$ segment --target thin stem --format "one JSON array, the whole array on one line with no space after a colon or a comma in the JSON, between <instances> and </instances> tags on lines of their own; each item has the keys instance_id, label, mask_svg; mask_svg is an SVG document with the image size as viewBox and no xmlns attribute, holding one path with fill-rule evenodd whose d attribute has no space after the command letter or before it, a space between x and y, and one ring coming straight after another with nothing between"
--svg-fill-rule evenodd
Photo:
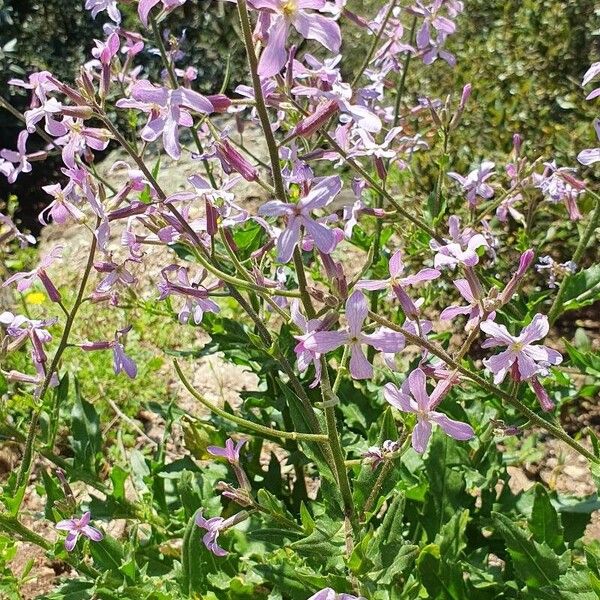
<instances>
[{"instance_id":1,"label":"thin stem","mask_svg":"<svg viewBox=\"0 0 600 600\"><path fill-rule=\"evenodd\" d=\"M327 361L323 356L321 359L322 366L321 389L322 395L327 427L327 433L335 467L336 478L341 492L344 509L344 513L351 525L354 532L358 531L358 526L350 482L345 464L345 458L337 425L335 413L335 407L339 400L332 390L329 378Z\"/></svg>"},{"instance_id":2,"label":"thin stem","mask_svg":"<svg viewBox=\"0 0 600 600\"><path fill-rule=\"evenodd\" d=\"M262 90L260 78L258 74L258 62L253 42L250 20L248 12L246 0L238 0L237 4L239 17L242 29L248 62L251 75L255 98L257 111L269 153L276 196L280 200L285 201L286 197L285 189L280 165L278 148L272 130Z\"/></svg>"},{"instance_id":3,"label":"thin stem","mask_svg":"<svg viewBox=\"0 0 600 600\"><path fill-rule=\"evenodd\" d=\"M370 318L378 323L402 334L412 343L422 348L426 349L434 355L440 358L450 366L487 391L505 401L526 417L532 422L549 432L592 462L600 464L600 459L590 452L566 433L562 428L551 423L539 416L520 401L509 394L458 363L443 349L430 341L415 335L385 318L369 311Z\"/></svg>"},{"instance_id":4,"label":"thin stem","mask_svg":"<svg viewBox=\"0 0 600 600\"><path fill-rule=\"evenodd\" d=\"M359 70L355 76L350 87L354 88L367 68L372 58L384 32L388 22L397 4L397 0L393 0L390 4L389 8L385 15L380 28L374 38L367 54Z\"/></svg>"},{"instance_id":5,"label":"thin stem","mask_svg":"<svg viewBox=\"0 0 600 600\"><path fill-rule=\"evenodd\" d=\"M181 381L190 394L213 413L225 419L263 435L298 441L316 442L323 444L328 442L328 436L323 434L311 434L307 433L282 431L267 427L253 422L229 413L213 404L196 391L189 382L183 373L176 359L173 363L176 371Z\"/></svg>"},{"instance_id":6,"label":"thin stem","mask_svg":"<svg viewBox=\"0 0 600 600\"><path fill-rule=\"evenodd\" d=\"M600 224L600 197L595 192L587 191L596 199L596 204L591 217L580 239L572 258L573 262L578 264L582 257L593 234ZM560 285L559 290L556 296L548 314L548 318L551 325L555 322L562 310L562 301L572 275L568 274L562 281Z\"/></svg>"},{"instance_id":7,"label":"thin stem","mask_svg":"<svg viewBox=\"0 0 600 600\"><path fill-rule=\"evenodd\" d=\"M407 50L404 62L402 74L396 96L394 110L394 116L393 127L397 127L400 119L400 107L405 89L405 84L409 66L412 56L411 52ZM417 16L415 15L412 21L409 37L409 43L412 45L417 22Z\"/></svg>"}]
</instances>

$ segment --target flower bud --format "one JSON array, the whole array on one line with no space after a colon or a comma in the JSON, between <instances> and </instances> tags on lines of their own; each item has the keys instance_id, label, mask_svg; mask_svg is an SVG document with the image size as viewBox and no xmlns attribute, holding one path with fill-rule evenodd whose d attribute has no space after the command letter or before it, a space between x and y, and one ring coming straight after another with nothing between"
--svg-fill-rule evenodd
<instances>
[{"instance_id":1,"label":"flower bud","mask_svg":"<svg viewBox=\"0 0 600 600\"><path fill-rule=\"evenodd\" d=\"M232 104L230 99L226 95L222 94L215 94L206 96L213 106L215 112L220 113L225 112Z\"/></svg>"},{"instance_id":2,"label":"flower bud","mask_svg":"<svg viewBox=\"0 0 600 600\"><path fill-rule=\"evenodd\" d=\"M334 115L338 112L339 108L338 103L334 99L319 106L314 113L303 119L297 124L289 135L285 139L283 143L286 143L298 136L306 138L311 136L315 132L323 125Z\"/></svg>"},{"instance_id":3,"label":"flower bud","mask_svg":"<svg viewBox=\"0 0 600 600\"><path fill-rule=\"evenodd\" d=\"M251 163L226 140L222 140L217 143L217 154L226 172L233 170L240 174L245 179L248 181L256 181L258 178L258 171Z\"/></svg>"}]
</instances>

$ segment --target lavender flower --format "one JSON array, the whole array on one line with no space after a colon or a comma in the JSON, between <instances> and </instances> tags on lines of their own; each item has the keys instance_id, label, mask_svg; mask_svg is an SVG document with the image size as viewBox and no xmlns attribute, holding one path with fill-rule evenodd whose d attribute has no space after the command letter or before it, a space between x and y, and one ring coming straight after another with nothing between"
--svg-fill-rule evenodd
<instances>
[{"instance_id":1,"label":"lavender flower","mask_svg":"<svg viewBox=\"0 0 600 600\"><path fill-rule=\"evenodd\" d=\"M590 82L597 77L600 73L600 62L594 62L589 68L584 75L581 86L584 87ZM600 96L600 87L599 87L591 91L586 97L586 100L590 100Z\"/></svg>"},{"instance_id":2,"label":"lavender flower","mask_svg":"<svg viewBox=\"0 0 600 600\"><path fill-rule=\"evenodd\" d=\"M483 361L485 365L494 375L494 383L498 384L503 381L512 366L516 380L527 380L538 374L545 375L550 365L556 365L562 363L562 357L559 352L543 345L533 344L533 342L543 339L549 331L549 325L547 317L541 314L536 314L531 323L522 330L519 336L512 336L504 326L487 320L481 324L481 330L490 337L481 344L483 348L506 347L506 350Z\"/></svg>"},{"instance_id":3,"label":"lavender flower","mask_svg":"<svg viewBox=\"0 0 600 600\"><path fill-rule=\"evenodd\" d=\"M243 438L234 444L233 439L229 438L226 441L224 448L214 446L210 446L207 448L208 452L214 456L224 457L230 464L239 464L240 456L240 451L247 440Z\"/></svg>"},{"instance_id":4,"label":"lavender flower","mask_svg":"<svg viewBox=\"0 0 600 600\"><path fill-rule=\"evenodd\" d=\"M313 210L323 208L332 202L340 191L342 186L341 179L337 176L329 176L322 179L312 187L307 195L300 199L298 203L285 203L279 200L270 201L262 205L259 210L259 214L265 216L285 216L287 220L287 226L279 235L277 240L278 262L286 263L291 260L294 250L300 241L302 227L312 239L319 250L325 254L332 252L336 245L336 237L332 231L314 219L311 214Z\"/></svg>"},{"instance_id":5,"label":"lavender flower","mask_svg":"<svg viewBox=\"0 0 600 600\"><path fill-rule=\"evenodd\" d=\"M483 234L478 234L470 228L460 230L460 218L454 215L449 218L449 227L450 239L446 241L446 244L442 244L435 240L430 240L430 246L436 253L434 260L434 267L448 266L452 268L459 264L469 267L475 266L479 261L479 257L476 250L481 247L490 247Z\"/></svg>"},{"instance_id":6,"label":"lavender flower","mask_svg":"<svg viewBox=\"0 0 600 600\"><path fill-rule=\"evenodd\" d=\"M59 521L55 526L57 530L68 531L64 544L67 551L72 551L77 543L78 538L82 535L93 541L98 542L103 539L103 534L97 529L89 525L91 518L91 514L88 510L79 519L75 517L70 519Z\"/></svg>"},{"instance_id":7,"label":"lavender flower","mask_svg":"<svg viewBox=\"0 0 600 600\"><path fill-rule=\"evenodd\" d=\"M407 286L435 279L439 277L441 273L436 269L426 268L413 275L400 277L406 268L402 259L402 253L399 249L391 257L389 263L389 268L390 278L386 280L359 280L356 285L357 289L367 290L371 291L389 288L396 296L400 302L406 315L414 318L418 313L416 306L404 289Z\"/></svg>"},{"instance_id":8,"label":"lavender flower","mask_svg":"<svg viewBox=\"0 0 600 600\"><path fill-rule=\"evenodd\" d=\"M30 272L20 272L13 275L2 284L3 288L13 283L17 283L17 291L22 292L30 288L36 279L40 280L44 286L50 299L54 302L59 302L61 297L59 292L49 277L46 271L53 263L60 258L62 254L63 246L55 246L50 252L43 256L38 266Z\"/></svg>"},{"instance_id":9,"label":"lavender flower","mask_svg":"<svg viewBox=\"0 0 600 600\"><path fill-rule=\"evenodd\" d=\"M207 272L202 272L198 280L190 281L187 270L174 264L161 270L162 281L158 283L158 287L161 293L158 300L163 300L167 297L173 295L179 296L183 298L184 302L179 312L179 323L188 323L192 315L196 325L200 324L203 318L205 312L219 313L220 307L209 297L210 292L218 288L220 284L207 287L202 284ZM177 282L172 281L168 278L168 274L174 271L176 272Z\"/></svg>"},{"instance_id":10,"label":"lavender flower","mask_svg":"<svg viewBox=\"0 0 600 600\"><path fill-rule=\"evenodd\" d=\"M311 596L308 600L367 600L361 596L357 596L345 593L338 594L331 588L324 588Z\"/></svg>"},{"instance_id":11,"label":"lavender flower","mask_svg":"<svg viewBox=\"0 0 600 600\"><path fill-rule=\"evenodd\" d=\"M101 11L106 11L109 17L118 25L121 21L121 14L117 6L117 0L86 0L85 7L86 9L91 11L91 14L94 19Z\"/></svg>"},{"instance_id":12,"label":"lavender flower","mask_svg":"<svg viewBox=\"0 0 600 600\"><path fill-rule=\"evenodd\" d=\"M576 272L577 266L575 262L570 260L563 263L557 263L551 256L548 255L540 257L538 263L534 268L539 272L548 271L548 287L552 289L557 287L556 286L557 279L561 279Z\"/></svg>"},{"instance_id":13,"label":"lavender flower","mask_svg":"<svg viewBox=\"0 0 600 600\"><path fill-rule=\"evenodd\" d=\"M443 310L440 315L440 320L452 320L459 315L468 315L469 317L465 326L465 331L470 331L477 325L484 314L481 304L473 294L470 285L466 279L456 279L453 283L461 295L468 303L466 306L461 306L453 305ZM492 312L487 316L490 320L494 319L496 313Z\"/></svg>"},{"instance_id":14,"label":"lavender flower","mask_svg":"<svg viewBox=\"0 0 600 600\"><path fill-rule=\"evenodd\" d=\"M221 557L225 556L229 553L218 545L218 540L220 533L245 520L249 517L248 512L242 511L227 519L220 517L216 517L205 519L202 514L202 510L198 510L195 519L195 524L207 531L203 538L203 542L206 548L216 556Z\"/></svg>"},{"instance_id":15,"label":"lavender flower","mask_svg":"<svg viewBox=\"0 0 600 600\"><path fill-rule=\"evenodd\" d=\"M258 72L261 77L270 77L279 73L284 66L288 56L285 44L289 33L289 29L292 25L303 38L312 39L317 41L331 51L337 53L341 44L341 35L339 27L334 20L313 12L307 12L307 9L323 10L326 6L326 0L251 0L251 5L255 8L266 13L270 16L270 22L267 41L258 66Z\"/></svg>"},{"instance_id":16,"label":"lavender flower","mask_svg":"<svg viewBox=\"0 0 600 600\"><path fill-rule=\"evenodd\" d=\"M593 164L600 161L600 147L590 149L586 149L580 152L577 158L580 163L586 166ZM598 140L600 141L600 119L596 118L594 121L594 126ZM596 92L600 95L600 88L597 88Z\"/></svg>"},{"instance_id":17,"label":"lavender flower","mask_svg":"<svg viewBox=\"0 0 600 600\"><path fill-rule=\"evenodd\" d=\"M346 309L347 329L339 331L317 331L307 336L303 343L305 348L313 352L326 353L346 344L350 345L350 361L349 366L350 374L356 379L370 379L373 375L373 368L363 353L362 346L369 345L384 353L394 353L399 351L404 347L405 339L403 335L388 329L382 328L371 334L362 333L363 324L368 314L368 307L366 298L362 292L355 290L346 302Z\"/></svg>"},{"instance_id":18,"label":"lavender flower","mask_svg":"<svg viewBox=\"0 0 600 600\"><path fill-rule=\"evenodd\" d=\"M148 122L141 132L141 136L145 141L152 142L162 135L164 149L173 159L177 160L181 154L178 132L178 126L190 127L194 124L190 110L203 114L213 113L213 105L206 97L194 91L184 88L180 88L176 90L155 86L145 79L135 83L131 92L131 99L121 99L116 102L116 107L138 109L149 114Z\"/></svg>"},{"instance_id":19,"label":"lavender flower","mask_svg":"<svg viewBox=\"0 0 600 600\"><path fill-rule=\"evenodd\" d=\"M466 177L454 172L449 172L448 176L459 182L463 190L466 194L466 198L470 207L473 208L477 205L477 196L486 199L492 198L494 194L494 189L485 181L495 174L494 170L495 164L489 161L483 161L479 167L471 171Z\"/></svg>"},{"instance_id":20,"label":"lavender flower","mask_svg":"<svg viewBox=\"0 0 600 600\"><path fill-rule=\"evenodd\" d=\"M115 332L114 340L108 341L86 342L79 345L80 348L85 351L93 351L111 349L113 352L113 368L116 375L123 371L133 380L137 375L137 366L134 360L127 356L123 345L120 341L132 327L128 327Z\"/></svg>"},{"instance_id":21,"label":"lavender flower","mask_svg":"<svg viewBox=\"0 0 600 600\"><path fill-rule=\"evenodd\" d=\"M384 396L387 402L401 411L417 414L417 423L412 433L411 443L416 452L423 453L427 447L432 431L432 423L438 424L446 434L458 440L467 440L474 437L474 431L470 425L450 419L444 414L434 410L439 402L439 389L447 390L447 382L442 381L430 397L427 392L426 385L426 377L422 369L415 369L409 375L400 389L390 382L384 388Z\"/></svg>"}]
</instances>

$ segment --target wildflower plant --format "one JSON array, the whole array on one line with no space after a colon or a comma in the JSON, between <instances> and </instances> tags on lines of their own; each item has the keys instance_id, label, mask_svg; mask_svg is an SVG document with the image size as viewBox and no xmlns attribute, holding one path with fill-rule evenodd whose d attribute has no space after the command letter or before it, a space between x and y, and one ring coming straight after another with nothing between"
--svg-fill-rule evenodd
<instances>
[{"instance_id":1,"label":"wildflower plant","mask_svg":"<svg viewBox=\"0 0 600 600\"><path fill-rule=\"evenodd\" d=\"M62 81L46 71L10 83L31 93L30 108L22 116L0 98L1 105L23 121L16 148L0 150L0 172L11 183L31 170L31 161L60 155L66 180L43 187L52 199L39 221L87 231L86 252L58 246L29 267L7 269L2 285L17 297L32 288L45 291L44 315L19 314L19 304L1 309L0 389L23 404L3 417L2 435L22 447L21 463L2 488L0 532L10 540L35 544L73 570L74 577L58 587L51 598L243 599L566 598L594 598L598 592L600 549L580 540L597 500L577 503L541 486L514 494L508 486L506 447L515 455L532 440L556 439L600 476L600 443L568 435L559 413L597 390L598 357L561 340L553 328L564 313L592 305L600 298L598 264L584 267L600 218L600 202L587 169L526 155L526 142L515 134L511 156L480 161L461 173L451 170L452 138L466 110L476 110L470 84L444 100L414 97L406 88L407 69L427 69L439 59L450 69L457 60L448 48L466 13L460 0L421 0L384 3L373 16L353 13L343 0L235 0L246 57L249 77L230 95L216 82L211 96L193 90L197 73L172 52L161 25L187 0L139 0L134 31L126 0L86 0L94 19L106 18L106 40L99 40L75 81ZM139 310L178 330L181 343L161 347L159 325L152 353L166 359L158 374L200 404L199 413L153 398L165 429L157 440L141 430L141 446L130 443L103 421L98 405L111 388L103 381L96 402L82 395L77 364L111 350L115 378L136 379L148 366L138 359ZM235 404L209 399L191 373L210 378L201 360L210 355L253 372L257 384ZM34 474L54 536L41 536L24 516ZM358 72L344 76L345 31L368 35L370 47ZM161 173L161 162L194 159L185 190L170 190ZM578 238L571 255L561 255L541 232L552 218ZM119 324L91 340L78 322L87 307ZM33 243L6 214L0 214L0 245L10 248ZM433 173L435 186L424 200L409 183L417 176L415 157ZM151 81L135 59L143 51L162 60L161 80ZM101 176L93 158L110 146L120 147L120 159ZM260 133L267 159L245 143L242 121ZM80 269L75 290L60 285L60 269ZM248 182L262 190L258 206L240 199ZM599 151L582 148L578 163L592 169ZM155 271L151 290L139 291L151 262ZM125 415L125 425L140 433L137 417ZM585 75L584 86L599 74L598 62ZM33 150L33 136L44 141L43 150ZM125 184L110 179L126 171Z\"/></svg>"}]
</instances>

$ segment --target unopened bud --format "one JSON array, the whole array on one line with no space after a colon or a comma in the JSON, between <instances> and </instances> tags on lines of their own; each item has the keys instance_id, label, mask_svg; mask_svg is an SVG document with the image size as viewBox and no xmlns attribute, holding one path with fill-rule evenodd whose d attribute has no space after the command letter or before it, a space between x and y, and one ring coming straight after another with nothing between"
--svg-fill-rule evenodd
<instances>
[{"instance_id":1,"label":"unopened bud","mask_svg":"<svg viewBox=\"0 0 600 600\"><path fill-rule=\"evenodd\" d=\"M285 138L284 143L286 143L298 136L306 138L311 136L314 133L334 115L338 112L339 108L338 103L334 99L319 106L314 113L303 119L297 124L289 135Z\"/></svg>"}]
</instances>

